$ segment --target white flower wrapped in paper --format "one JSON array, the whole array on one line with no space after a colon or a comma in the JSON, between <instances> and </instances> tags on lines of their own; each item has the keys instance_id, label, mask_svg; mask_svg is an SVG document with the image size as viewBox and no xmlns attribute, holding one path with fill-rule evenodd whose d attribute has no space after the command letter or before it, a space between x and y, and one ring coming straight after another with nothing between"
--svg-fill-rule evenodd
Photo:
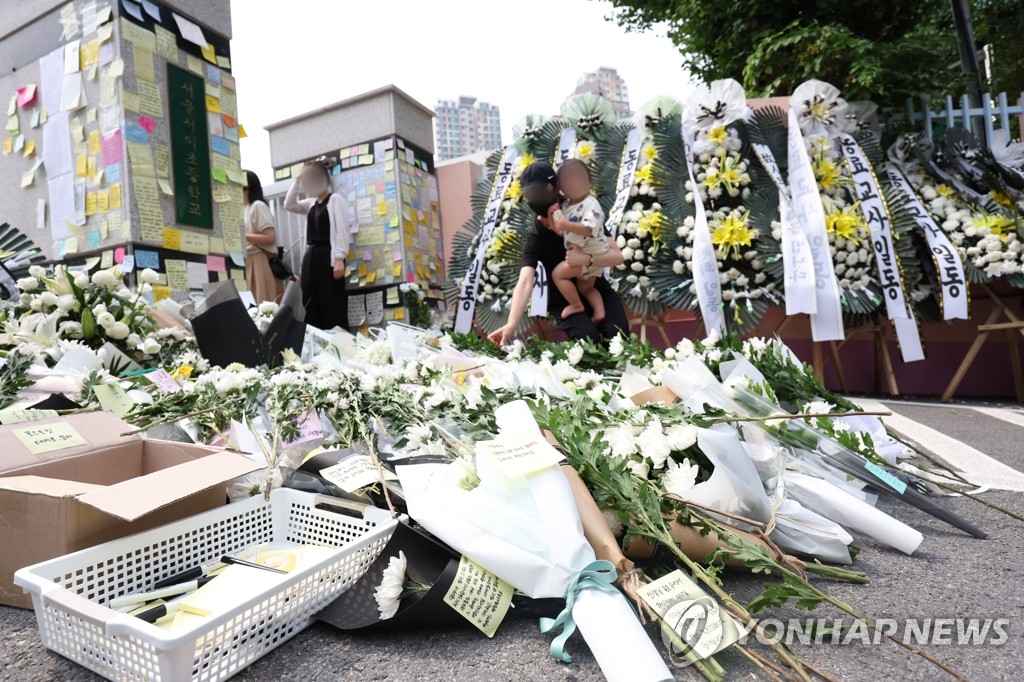
<instances>
[{"instance_id":1,"label":"white flower wrapped in paper","mask_svg":"<svg viewBox=\"0 0 1024 682\"><path fill-rule=\"evenodd\" d=\"M616 575L612 563L596 561L594 550L586 540L571 486L560 468L553 464L526 475L507 477L496 460L481 451L477 458L478 485L467 490L459 485L466 473L459 463L397 466L411 516L440 539L531 598L567 598L567 609L554 621L541 622L548 630L562 624L564 631L552 645L552 654L566 662L571 660L561 647L578 624L606 677L613 682L638 682L673 679L662 659L621 594L611 584ZM540 437L539 429L526 404L518 400L495 411L501 438Z\"/></svg>"},{"instance_id":2,"label":"white flower wrapped in paper","mask_svg":"<svg viewBox=\"0 0 1024 682\"><path fill-rule=\"evenodd\" d=\"M714 80L710 85L699 86L686 102L683 114L684 128L706 131L716 127L724 127L745 116L747 108L743 87L734 79Z\"/></svg>"},{"instance_id":3,"label":"white flower wrapped in paper","mask_svg":"<svg viewBox=\"0 0 1024 682\"><path fill-rule=\"evenodd\" d=\"M801 131L808 141L818 137L831 138L849 129L850 123L847 117L848 104L840 95L840 91L832 85L823 81L813 79L800 84L790 97L790 106L795 110Z\"/></svg>"}]
</instances>

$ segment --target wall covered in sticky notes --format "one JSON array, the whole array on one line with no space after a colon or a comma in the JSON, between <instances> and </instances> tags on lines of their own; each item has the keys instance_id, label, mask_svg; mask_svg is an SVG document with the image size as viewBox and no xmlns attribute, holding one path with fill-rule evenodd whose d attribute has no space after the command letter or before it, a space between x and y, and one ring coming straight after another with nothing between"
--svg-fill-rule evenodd
<instances>
[{"instance_id":1,"label":"wall covered in sticky notes","mask_svg":"<svg viewBox=\"0 0 1024 682\"><path fill-rule=\"evenodd\" d=\"M331 169L333 190L344 198L348 206L352 240L347 265L347 287L351 293L349 310L354 317L366 317L358 303L369 293L408 281L419 282L433 297L443 281L443 264L436 178L431 154L408 143L400 136L393 135L324 153ZM275 169L275 179L279 180L295 177L305 162ZM398 308L384 307L384 319L396 319ZM370 310L377 310L372 300ZM362 292L362 299L354 292Z\"/></svg>"},{"instance_id":2,"label":"wall covered in sticky notes","mask_svg":"<svg viewBox=\"0 0 1024 682\"><path fill-rule=\"evenodd\" d=\"M179 245L192 255L216 245L211 238L217 238L224 254L230 245L242 253L242 175L239 168L237 110L228 38L177 15L169 6L157 1L113 0L106 2L75 0L41 16L5 39L31 47L18 53L26 60L11 74L0 75L0 100L14 107L5 115L4 156L0 156L0 180L9 199L6 218L40 245L46 256L64 260L80 254L95 257L117 248L130 253L133 241L164 248L166 226L182 230ZM224 158L214 160L207 133L205 159L221 173L205 177L205 196L210 199L206 224L192 224L177 220L169 119L173 100L168 91L168 63L199 77L202 121L207 122L206 97L214 92L224 123L216 128ZM211 0L199 11L219 27L230 0ZM204 231L206 240L188 237L187 231Z\"/></svg>"}]
</instances>

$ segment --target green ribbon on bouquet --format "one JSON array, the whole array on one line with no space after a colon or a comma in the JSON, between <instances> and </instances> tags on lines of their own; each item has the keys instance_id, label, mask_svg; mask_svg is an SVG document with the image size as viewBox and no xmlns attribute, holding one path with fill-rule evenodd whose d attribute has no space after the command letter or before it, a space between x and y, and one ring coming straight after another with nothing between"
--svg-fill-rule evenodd
<instances>
[{"instance_id":1,"label":"green ribbon on bouquet","mask_svg":"<svg viewBox=\"0 0 1024 682\"><path fill-rule=\"evenodd\" d=\"M576 629L576 624L572 614L576 599L581 591L587 589L596 589L612 594L619 594L618 589L613 585L618 576L614 565L607 560L596 560L589 564L572 578L566 592L566 606L555 619L547 618L540 618L540 633L547 634L561 625L563 631L552 641L549 651L553 657L565 663L572 663L572 658L564 649L566 642Z\"/></svg>"}]
</instances>

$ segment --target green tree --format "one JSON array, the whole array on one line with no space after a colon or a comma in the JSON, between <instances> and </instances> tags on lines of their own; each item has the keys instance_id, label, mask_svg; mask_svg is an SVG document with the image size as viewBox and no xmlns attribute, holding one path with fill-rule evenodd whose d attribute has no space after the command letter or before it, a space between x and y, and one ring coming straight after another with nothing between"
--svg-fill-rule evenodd
<instances>
[{"instance_id":1,"label":"green tree","mask_svg":"<svg viewBox=\"0 0 1024 682\"><path fill-rule=\"evenodd\" d=\"M956 41L949 0L918 0L914 2L879 2L875 0L820 0L811 3L792 0L736 0L725 4L698 0L612 0L615 20L629 31L645 31L657 24L667 26L667 34L683 55L682 66L702 81L731 77L743 82L749 96L787 95L808 78L824 79L841 88L848 100L871 99L885 108L901 108L907 96L934 96L963 91ZM1024 16L1024 0L975 0L975 27L980 40L998 42L995 55L1006 54L1001 86L1014 90L1008 81L1020 75L1024 38L1019 34Z\"/></svg>"}]
</instances>

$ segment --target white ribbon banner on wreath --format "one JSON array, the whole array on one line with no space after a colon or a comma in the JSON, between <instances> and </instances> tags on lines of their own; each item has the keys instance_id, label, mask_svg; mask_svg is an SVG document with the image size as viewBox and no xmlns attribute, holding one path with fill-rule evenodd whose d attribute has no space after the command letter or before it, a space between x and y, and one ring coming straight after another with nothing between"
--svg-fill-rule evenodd
<instances>
[{"instance_id":1,"label":"white ribbon banner on wreath","mask_svg":"<svg viewBox=\"0 0 1024 682\"><path fill-rule=\"evenodd\" d=\"M608 214L605 224L606 229L613 239L617 236L618 229L626 209L628 205L639 161L642 138L639 130L633 129L627 134L616 186L615 200Z\"/></svg>"},{"instance_id":2,"label":"white ribbon banner on wreath","mask_svg":"<svg viewBox=\"0 0 1024 682\"><path fill-rule=\"evenodd\" d=\"M890 163L886 169L886 174L893 187L907 200L903 207L912 216L925 238L934 263L940 283L940 304L944 320L969 318L969 303L967 286L963 262L957 249L927 211L918 198L910 182L902 171Z\"/></svg>"},{"instance_id":3,"label":"white ribbon banner on wreath","mask_svg":"<svg viewBox=\"0 0 1024 682\"><path fill-rule=\"evenodd\" d=\"M571 158L576 144L576 134L575 129L568 127L561 131L558 148L552 165L556 171L563 162Z\"/></svg>"},{"instance_id":4,"label":"white ribbon banner on wreath","mask_svg":"<svg viewBox=\"0 0 1024 682\"><path fill-rule=\"evenodd\" d=\"M694 133L684 131L684 138L686 142L685 156L694 205L694 233L692 259L692 273L698 302L706 333L716 330L723 335L726 331L723 299L719 275L717 257L711 239L706 213L693 170L691 155L694 144Z\"/></svg>"},{"instance_id":5,"label":"white ribbon banner on wreath","mask_svg":"<svg viewBox=\"0 0 1024 682\"><path fill-rule=\"evenodd\" d=\"M870 232L879 280L886 306L886 314L893 324L904 362L908 362L925 359L912 307L906 297L900 263L893 239L890 215L872 166L857 141L849 134L841 134L837 140L853 182L853 193L859 201Z\"/></svg>"},{"instance_id":6,"label":"white ribbon banner on wreath","mask_svg":"<svg viewBox=\"0 0 1024 682\"><path fill-rule=\"evenodd\" d=\"M534 282L531 294L530 309L530 317L546 317L548 314L548 277L545 266L542 262L538 261L536 266Z\"/></svg>"},{"instance_id":7,"label":"white ribbon banner on wreath","mask_svg":"<svg viewBox=\"0 0 1024 682\"><path fill-rule=\"evenodd\" d=\"M504 198L511 181L518 154L514 145L509 145L505 150L497 168L487 207L476 253L463 279L458 300L454 329L460 333L468 333L472 328L479 286L479 280L484 258L492 235L496 226Z\"/></svg>"},{"instance_id":8,"label":"white ribbon banner on wreath","mask_svg":"<svg viewBox=\"0 0 1024 682\"><path fill-rule=\"evenodd\" d=\"M781 241L784 272L786 315L794 315L802 313L813 314L817 313L817 302L815 296L815 276L813 258L810 245L799 223L791 198L780 169L770 147L761 143L751 143L753 151L778 189L780 199L779 208L782 237Z\"/></svg>"},{"instance_id":9,"label":"white ribbon banner on wreath","mask_svg":"<svg viewBox=\"0 0 1024 682\"><path fill-rule=\"evenodd\" d=\"M835 274L826 228L824 211L808 153L805 147L795 111L791 106L788 117L788 146L787 153L790 190L794 211L811 249L815 279L816 313L810 316L813 341L843 340L845 336L842 317L839 286Z\"/></svg>"}]
</instances>

